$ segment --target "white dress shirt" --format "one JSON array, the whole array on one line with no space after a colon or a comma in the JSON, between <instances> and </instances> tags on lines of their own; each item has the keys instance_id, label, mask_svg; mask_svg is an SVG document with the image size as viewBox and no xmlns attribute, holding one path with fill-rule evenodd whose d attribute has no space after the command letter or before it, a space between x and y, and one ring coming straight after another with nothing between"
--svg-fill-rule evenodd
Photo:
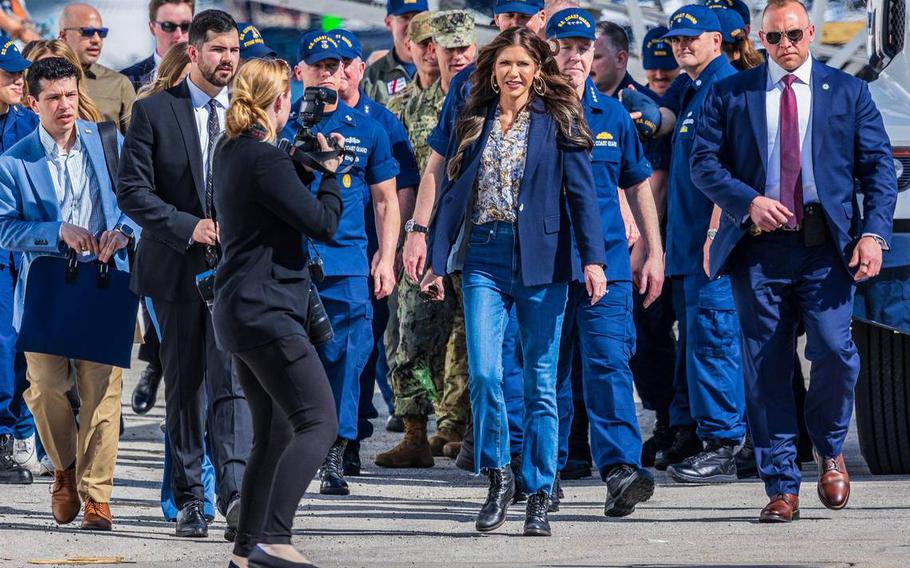
<instances>
[{"instance_id":1,"label":"white dress shirt","mask_svg":"<svg viewBox=\"0 0 910 568\"><path fill-rule=\"evenodd\" d=\"M61 216L60 221L81 227L93 233L104 229L103 213L100 206L96 207L94 202L100 199L100 190L98 181L88 155L84 150L78 128L76 132L76 141L67 153L61 152L56 142L43 126L38 125L39 138L47 157L49 171Z\"/></svg>"},{"instance_id":2,"label":"white dress shirt","mask_svg":"<svg viewBox=\"0 0 910 568\"><path fill-rule=\"evenodd\" d=\"M801 179L804 205L819 201L815 183L812 152L812 122L813 118L812 105L812 60L810 56L801 66L791 73L798 78L791 84L796 100L798 112L800 147L801 151ZM781 99L785 86L782 80L784 76L790 73L769 58L766 101L767 141L768 157L766 183L764 196L780 201L781 151L780 128L780 111Z\"/></svg>"},{"instance_id":3,"label":"white dress shirt","mask_svg":"<svg viewBox=\"0 0 910 568\"><path fill-rule=\"evenodd\" d=\"M208 103L212 98L203 91L188 77L187 79L193 108L202 157L203 173L202 187L206 187L209 168L208 167L210 157L208 153L208 126L209 110ZM214 98L216 102L218 119L221 131L225 129L226 113L229 103L228 88L224 87Z\"/></svg>"}]
</instances>

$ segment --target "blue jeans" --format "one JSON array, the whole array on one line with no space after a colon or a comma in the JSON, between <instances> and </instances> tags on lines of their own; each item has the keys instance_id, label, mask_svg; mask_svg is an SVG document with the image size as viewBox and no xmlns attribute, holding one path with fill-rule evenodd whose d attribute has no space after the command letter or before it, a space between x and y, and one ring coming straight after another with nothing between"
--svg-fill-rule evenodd
<instances>
[{"instance_id":1,"label":"blue jeans","mask_svg":"<svg viewBox=\"0 0 910 568\"><path fill-rule=\"evenodd\" d=\"M463 284L470 393L474 425L476 468L501 468L510 462L510 446L507 409L503 389L502 348L509 312L515 306L523 361L524 435L521 473L527 492L550 491L556 474L558 427L556 396L556 369L562 323L567 297L567 284L561 283L539 286L524 286L520 277L518 244L513 225L501 221L472 226L463 273Z\"/></svg>"}]
</instances>

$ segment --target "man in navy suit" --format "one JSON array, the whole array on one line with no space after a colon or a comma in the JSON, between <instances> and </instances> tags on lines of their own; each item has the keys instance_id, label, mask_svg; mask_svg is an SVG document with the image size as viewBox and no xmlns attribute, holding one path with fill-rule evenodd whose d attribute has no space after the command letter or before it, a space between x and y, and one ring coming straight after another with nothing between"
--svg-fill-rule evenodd
<instances>
[{"instance_id":1,"label":"man in navy suit","mask_svg":"<svg viewBox=\"0 0 910 568\"><path fill-rule=\"evenodd\" d=\"M152 55L121 71L123 75L127 76L137 91L143 86L155 80L160 62L169 49L174 45L187 42L189 27L194 13L194 0L149 0L149 30L155 38L156 48Z\"/></svg>"},{"instance_id":2,"label":"man in navy suit","mask_svg":"<svg viewBox=\"0 0 910 568\"><path fill-rule=\"evenodd\" d=\"M759 472L771 502L760 513L761 522L787 522L798 518L800 474L796 461L797 420L791 378L797 323L804 322L808 343L805 356L812 362L810 387L805 402L806 421L819 469L818 494L825 507L838 510L847 504L851 487L842 452L849 425L860 362L850 331L854 283L878 275L891 233L897 186L890 145L879 113L864 82L812 59L808 49L816 33L804 5L797 0L773 0L764 11L760 37L772 61L716 84L706 100L691 158L693 183L718 205L707 237L712 240L708 262L710 274L729 273L742 328L747 406ZM854 178L864 199L861 215Z\"/></svg>"}]
</instances>

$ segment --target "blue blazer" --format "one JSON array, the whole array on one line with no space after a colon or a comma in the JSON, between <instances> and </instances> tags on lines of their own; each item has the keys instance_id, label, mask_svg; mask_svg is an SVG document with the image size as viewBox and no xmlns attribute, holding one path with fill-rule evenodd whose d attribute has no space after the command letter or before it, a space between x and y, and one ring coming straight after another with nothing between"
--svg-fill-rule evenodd
<instances>
[{"instance_id":1,"label":"blue blazer","mask_svg":"<svg viewBox=\"0 0 910 568\"><path fill-rule=\"evenodd\" d=\"M154 54L120 71L120 73L126 76L130 81L137 92L143 86L151 81L153 72L155 68Z\"/></svg>"},{"instance_id":2,"label":"blue blazer","mask_svg":"<svg viewBox=\"0 0 910 568\"><path fill-rule=\"evenodd\" d=\"M18 330L20 326L30 264L36 258L43 255L66 257L69 248L58 238L62 221L45 151L37 129L0 157L0 247L24 253L23 266L16 286L13 325ZM95 123L78 120L77 124L83 145L90 158L100 186L100 193L106 229L111 230L120 223L130 225L138 237L140 229L119 210L106 164L100 137ZM126 249L117 252L115 260L118 269L129 271Z\"/></svg>"},{"instance_id":3,"label":"blue blazer","mask_svg":"<svg viewBox=\"0 0 910 568\"><path fill-rule=\"evenodd\" d=\"M874 233L890 242L897 192L897 184L889 139L885 131L881 116L871 97L866 82L814 60L812 67L812 152L815 181L820 202L832 236L845 264L849 263L856 240L863 234ZM722 273L730 255L749 228L748 208L752 200L764 192L768 157L766 107L767 64L730 76L715 84L707 98L690 158L693 183L724 211L718 233L711 247L710 268L712 276ZM859 190L863 195L863 210L861 215L853 178L859 180Z\"/></svg>"},{"instance_id":4,"label":"blue blazer","mask_svg":"<svg viewBox=\"0 0 910 568\"><path fill-rule=\"evenodd\" d=\"M589 151L582 148L565 146L558 141L557 127L546 111L543 101L535 97L532 103L525 170L519 190L519 209L517 220L522 282L526 287L580 279L579 269L572 262L572 227L583 264L605 264L603 234ZM464 154L460 175L454 180L447 181L441 192L430 234L430 262L435 274L442 275L451 272L447 262L469 217L481 158L491 130L496 107L491 104L480 139ZM456 144L449 143L450 152L454 153Z\"/></svg>"}]
</instances>

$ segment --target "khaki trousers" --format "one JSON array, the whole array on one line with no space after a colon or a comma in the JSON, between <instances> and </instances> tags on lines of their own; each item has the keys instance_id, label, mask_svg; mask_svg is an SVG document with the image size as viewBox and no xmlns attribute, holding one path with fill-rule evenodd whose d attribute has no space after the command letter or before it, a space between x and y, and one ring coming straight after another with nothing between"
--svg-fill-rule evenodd
<instances>
[{"instance_id":1,"label":"khaki trousers","mask_svg":"<svg viewBox=\"0 0 910 568\"><path fill-rule=\"evenodd\" d=\"M57 468L67 468L75 463L77 488L81 500L91 499L100 503L109 503L112 494L114 471L118 451L121 408L122 369L91 362L38 353L25 353L28 366L27 375L30 385L23 395L34 417L36 428L49 457ZM75 372L75 380L81 404L78 427L66 394L72 387L71 362Z\"/></svg>"}]
</instances>

